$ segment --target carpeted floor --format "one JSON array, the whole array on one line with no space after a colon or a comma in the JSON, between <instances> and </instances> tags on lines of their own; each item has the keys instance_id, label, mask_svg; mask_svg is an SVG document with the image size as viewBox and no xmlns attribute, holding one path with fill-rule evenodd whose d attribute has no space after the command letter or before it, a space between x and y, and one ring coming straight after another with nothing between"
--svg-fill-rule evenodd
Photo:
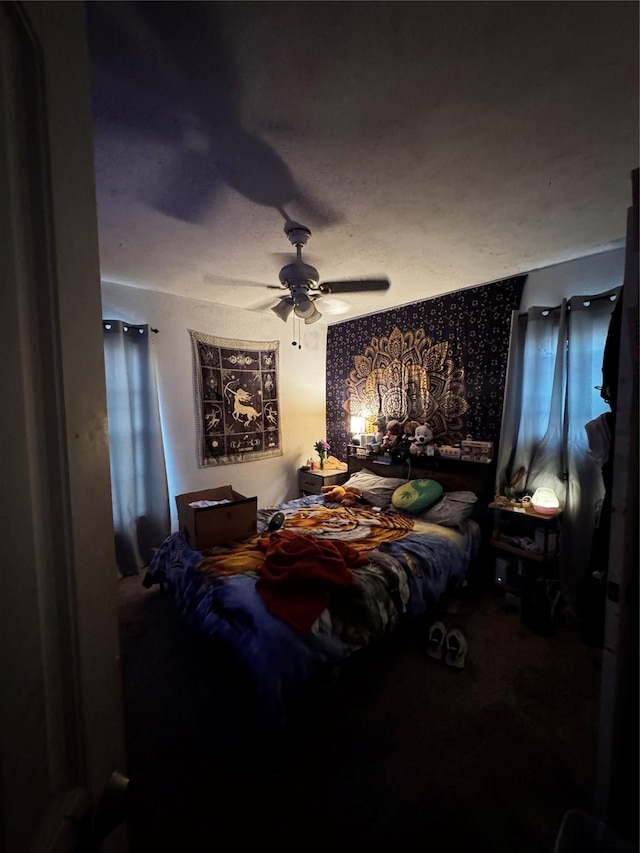
<instances>
[{"instance_id":1,"label":"carpeted floor","mask_svg":"<svg viewBox=\"0 0 640 853\"><path fill-rule=\"evenodd\" d=\"M550 853L564 812L573 807L592 810L595 781L600 665L599 651L589 650L569 627L561 627L550 637L538 636L523 625L518 614L504 611L502 598L489 592L476 601L458 600L355 660L312 706L298 712L297 724L286 742L255 743L242 722L241 708L228 701L227 682L202 678L204 662L181 625L168 594L142 588L140 577L120 580L121 649L130 783L128 819L131 851L210 851L222 844L241 850L276 842L280 851L320 849L407 850L419 843L424 849L485 853ZM427 628L437 618L464 631L470 648L465 669L455 670L425 655Z\"/></svg>"}]
</instances>

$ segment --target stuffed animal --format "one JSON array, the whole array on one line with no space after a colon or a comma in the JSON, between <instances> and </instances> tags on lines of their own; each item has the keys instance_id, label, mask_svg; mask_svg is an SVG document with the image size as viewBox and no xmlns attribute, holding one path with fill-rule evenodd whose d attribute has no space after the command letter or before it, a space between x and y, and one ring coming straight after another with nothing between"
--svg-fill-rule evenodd
<instances>
[{"instance_id":1,"label":"stuffed animal","mask_svg":"<svg viewBox=\"0 0 640 853\"><path fill-rule=\"evenodd\" d=\"M413 441L410 447L410 454L420 456L425 454L427 445L430 443L433 437L433 433L430 427L425 424L420 424L415 430Z\"/></svg>"},{"instance_id":2,"label":"stuffed animal","mask_svg":"<svg viewBox=\"0 0 640 853\"><path fill-rule=\"evenodd\" d=\"M407 420L403 425L402 432L401 443L406 444L412 443L415 433L416 429L420 426L420 422L413 420Z\"/></svg>"},{"instance_id":3,"label":"stuffed animal","mask_svg":"<svg viewBox=\"0 0 640 853\"><path fill-rule=\"evenodd\" d=\"M321 493L325 502L330 503L338 503L344 506L351 506L362 501L362 492L358 489L350 486L346 487L338 485L332 486L321 486Z\"/></svg>"},{"instance_id":4,"label":"stuffed animal","mask_svg":"<svg viewBox=\"0 0 640 853\"><path fill-rule=\"evenodd\" d=\"M420 425L418 421L408 420L401 424L401 433L395 446L391 452L392 460L397 464L401 464L406 460L409 455L414 436L415 429Z\"/></svg>"},{"instance_id":5,"label":"stuffed animal","mask_svg":"<svg viewBox=\"0 0 640 853\"><path fill-rule=\"evenodd\" d=\"M382 443L382 451L392 451L399 441L401 432L401 425L399 421L394 418L387 423L387 430Z\"/></svg>"},{"instance_id":6,"label":"stuffed animal","mask_svg":"<svg viewBox=\"0 0 640 853\"><path fill-rule=\"evenodd\" d=\"M375 445L381 445L384 439L386 431L386 419L381 416L374 421L375 431Z\"/></svg>"}]
</instances>

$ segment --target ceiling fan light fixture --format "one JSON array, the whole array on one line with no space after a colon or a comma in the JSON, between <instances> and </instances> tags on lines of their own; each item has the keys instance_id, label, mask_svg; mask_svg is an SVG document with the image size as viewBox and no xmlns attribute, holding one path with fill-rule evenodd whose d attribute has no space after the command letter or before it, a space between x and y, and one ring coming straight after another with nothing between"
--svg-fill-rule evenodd
<instances>
[{"instance_id":1,"label":"ceiling fan light fixture","mask_svg":"<svg viewBox=\"0 0 640 853\"><path fill-rule=\"evenodd\" d=\"M297 316L301 318L305 318L313 315L315 309L312 302L308 300L297 302L296 300L294 307L294 312Z\"/></svg>"},{"instance_id":2,"label":"ceiling fan light fixture","mask_svg":"<svg viewBox=\"0 0 640 853\"><path fill-rule=\"evenodd\" d=\"M304 319L305 325L308 325L314 323L320 319L322 315L315 307L312 303L313 312L310 316L306 316Z\"/></svg>"},{"instance_id":3,"label":"ceiling fan light fixture","mask_svg":"<svg viewBox=\"0 0 640 853\"><path fill-rule=\"evenodd\" d=\"M277 305L270 309L282 320L286 323L294 308L294 303L292 297L283 297Z\"/></svg>"}]
</instances>

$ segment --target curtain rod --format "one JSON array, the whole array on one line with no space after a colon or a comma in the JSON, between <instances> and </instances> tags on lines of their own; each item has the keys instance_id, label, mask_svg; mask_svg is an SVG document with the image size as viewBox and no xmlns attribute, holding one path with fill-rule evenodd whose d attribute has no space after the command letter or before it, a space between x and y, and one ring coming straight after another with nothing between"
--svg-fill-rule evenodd
<instances>
[{"instance_id":1,"label":"curtain rod","mask_svg":"<svg viewBox=\"0 0 640 853\"><path fill-rule=\"evenodd\" d=\"M147 324L138 324L123 320L114 320L106 318L102 319L103 324L112 323L116 322L134 328L138 328L144 325L149 325ZM149 326L149 330L155 334L159 333L159 329Z\"/></svg>"},{"instance_id":2,"label":"curtain rod","mask_svg":"<svg viewBox=\"0 0 640 853\"><path fill-rule=\"evenodd\" d=\"M566 300L570 309L570 302L574 299L581 299L585 302L595 302L603 299L607 299L611 300L611 296L619 297L622 291L622 284L605 292L597 295L591 296L585 295L583 296L577 295L570 297ZM543 305L537 306L531 306L531 308L535 308L541 311L548 311L550 312L561 308L561 304L554 306L547 306ZM519 317L524 317L528 316L528 311L519 312Z\"/></svg>"}]
</instances>

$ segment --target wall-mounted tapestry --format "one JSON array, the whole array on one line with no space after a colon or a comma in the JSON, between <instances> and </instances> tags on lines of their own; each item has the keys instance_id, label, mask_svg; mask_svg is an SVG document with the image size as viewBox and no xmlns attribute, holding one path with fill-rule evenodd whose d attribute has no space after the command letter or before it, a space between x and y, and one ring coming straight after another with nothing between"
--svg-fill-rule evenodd
<instances>
[{"instance_id":1,"label":"wall-mounted tapestry","mask_svg":"<svg viewBox=\"0 0 640 853\"><path fill-rule=\"evenodd\" d=\"M371 422L381 414L387 419L410 419L428 423L436 440L440 438L463 438L463 416L468 410L464 371L449 355L449 344L445 341L436 343L421 329L403 332L396 326L388 337L372 338L364 353L354 356L355 366L346 380L347 399L342 406L348 414L361 416Z\"/></svg>"},{"instance_id":2,"label":"wall-mounted tapestry","mask_svg":"<svg viewBox=\"0 0 640 853\"><path fill-rule=\"evenodd\" d=\"M194 363L198 462L201 467L257 460L282 455L278 393L278 371L279 341L251 342L216 337L190 330Z\"/></svg>"},{"instance_id":3,"label":"wall-mounted tapestry","mask_svg":"<svg viewBox=\"0 0 640 853\"><path fill-rule=\"evenodd\" d=\"M512 278L463 290L360 318L329 326L327 338L327 437L336 455L345 459L349 433L350 415L363 415L370 420L380 415L401 419L408 417L429 423L437 440L452 444L470 435L476 440L499 441L511 315L519 306L526 275Z\"/></svg>"}]
</instances>

